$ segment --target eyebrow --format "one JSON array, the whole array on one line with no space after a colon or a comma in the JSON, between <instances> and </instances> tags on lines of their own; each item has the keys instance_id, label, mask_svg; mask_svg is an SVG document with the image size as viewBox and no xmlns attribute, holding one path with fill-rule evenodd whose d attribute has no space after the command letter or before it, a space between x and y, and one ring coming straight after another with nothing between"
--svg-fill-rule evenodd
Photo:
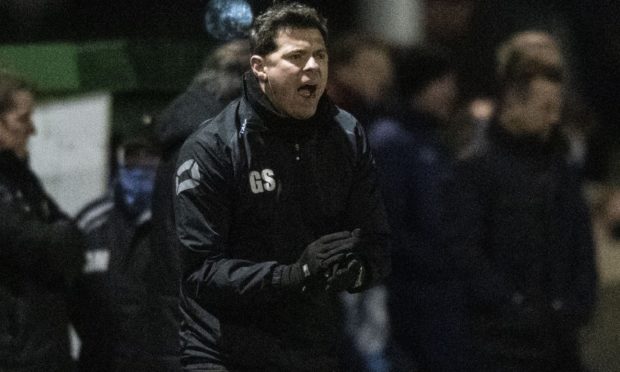
<instances>
[{"instance_id":1,"label":"eyebrow","mask_svg":"<svg viewBox=\"0 0 620 372\"><path fill-rule=\"evenodd\" d=\"M284 55L287 55L297 53L306 53L313 54L318 52L322 52L327 53L327 48L323 47L313 51L308 51L307 49L301 48L295 48L285 52Z\"/></svg>"}]
</instances>

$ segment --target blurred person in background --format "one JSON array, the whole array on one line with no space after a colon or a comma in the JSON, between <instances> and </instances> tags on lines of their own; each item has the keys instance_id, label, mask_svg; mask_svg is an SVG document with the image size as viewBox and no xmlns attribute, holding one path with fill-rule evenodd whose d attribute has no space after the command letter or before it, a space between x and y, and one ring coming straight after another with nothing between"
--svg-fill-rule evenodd
<instances>
[{"instance_id":1,"label":"blurred person in background","mask_svg":"<svg viewBox=\"0 0 620 372\"><path fill-rule=\"evenodd\" d=\"M78 225L86 237L87 247L83 271L76 281L72 295L72 321L81 342L78 366L80 371L173 371L178 360L168 360L164 347L168 341L159 337L159 310L152 292L152 281L159 276L157 258L151 252L149 237L152 230L151 217L151 201L155 172L159 158L159 150L152 140L145 136L126 140L117 150L118 169L108 193L84 207L77 216Z\"/></svg>"},{"instance_id":2,"label":"blurred person in background","mask_svg":"<svg viewBox=\"0 0 620 372\"><path fill-rule=\"evenodd\" d=\"M329 95L338 106L352 113L361 124L366 127L379 117L387 115L393 94L394 66L392 48L384 42L360 33L350 32L339 37L331 44L329 61L330 75L327 91ZM385 286L377 285L364 292L355 294L343 293L341 297L345 307L345 319L349 348L345 353L345 363L354 369L378 372L390 370L387 352L389 336L389 329L387 309L387 292Z\"/></svg>"},{"instance_id":3,"label":"blurred person in background","mask_svg":"<svg viewBox=\"0 0 620 372\"><path fill-rule=\"evenodd\" d=\"M389 319L392 326L392 341L394 345L394 362L396 369L411 370L405 366L414 364L421 371L462 371L465 359L464 350L465 339L462 286L452 267L452 258L441 244L444 231L442 217L446 209L453 207L446 202L443 190L452 174L455 155L445 138L456 135L450 132L449 124L458 99L457 74L448 54L441 49L420 46L400 51L396 77L398 94L402 101L402 108L397 114L379 119L371 125L368 136L375 154L389 219L393 232L392 261L393 272L387 281L389 300Z\"/></svg>"},{"instance_id":4,"label":"blurred person in background","mask_svg":"<svg viewBox=\"0 0 620 372\"><path fill-rule=\"evenodd\" d=\"M4 71L0 73L0 239L2 243L0 247L0 371L74 371L74 366L71 357L68 331L69 323L66 296L83 263L84 239L74 224L45 192L37 176L31 171L28 161L28 140L35 132L32 117L35 103L34 88L20 78Z\"/></svg>"},{"instance_id":5,"label":"blurred person in background","mask_svg":"<svg viewBox=\"0 0 620 372\"><path fill-rule=\"evenodd\" d=\"M314 8L296 3L281 3L270 8L256 18L250 34L252 53L249 72L243 75L243 94L186 140L179 154L175 206L177 231L182 247L183 275L181 287L181 322L182 362L187 370L240 371L332 371L340 369L339 350L342 346L341 308L337 294L344 291L359 292L381 281L389 272L388 227L377 184L373 159L363 128L353 116L333 105L324 93L328 75L327 29L325 20Z\"/></svg>"},{"instance_id":6,"label":"blurred person in background","mask_svg":"<svg viewBox=\"0 0 620 372\"><path fill-rule=\"evenodd\" d=\"M447 219L448 244L466 284L468 324L472 333L472 363L468 368L472 371L582 371L578 331L589 319L595 306L597 277L589 211L582 194L581 172L575 170L576 165L570 155L567 140L560 129L567 80L562 52L554 38L548 32L524 31L513 36L498 49L497 74L500 84L496 113L488 128L485 145L466 155L459 163L449 191L449 207Z\"/></svg>"},{"instance_id":7,"label":"blurred person in background","mask_svg":"<svg viewBox=\"0 0 620 372\"><path fill-rule=\"evenodd\" d=\"M383 41L361 33L351 32L338 37L330 46L330 57L329 61L330 75L327 90L335 104L350 112L365 126L389 112L393 92L392 88L394 77L394 65L391 47Z\"/></svg>"},{"instance_id":8,"label":"blurred person in background","mask_svg":"<svg viewBox=\"0 0 620 372\"><path fill-rule=\"evenodd\" d=\"M179 337L180 316L178 298L181 273L181 247L177 237L173 209L173 198L175 194L175 176L178 153L185 139L192 133L207 119L216 115L231 101L241 95L242 73L248 69L250 54L248 40L235 40L223 44L214 49L206 59L203 70L198 73L186 91L173 100L167 108L157 117L155 132L162 147L162 157L157 170L153 195L153 210L151 242L152 254L155 258L152 269L158 273L152 284L153 296L161 315L158 338L167 344L166 353L178 359L180 346Z\"/></svg>"}]
</instances>

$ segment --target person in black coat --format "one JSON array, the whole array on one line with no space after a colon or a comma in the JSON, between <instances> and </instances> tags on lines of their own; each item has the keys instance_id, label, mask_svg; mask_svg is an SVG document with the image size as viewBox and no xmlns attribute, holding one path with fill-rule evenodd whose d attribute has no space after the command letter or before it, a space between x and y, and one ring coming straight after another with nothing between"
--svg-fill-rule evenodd
<instances>
[{"instance_id":1,"label":"person in black coat","mask_svg":"<svg viewBox=\"0 0 620 372\"><path fill-rule=\"evenodd\" d=\"M181 285L181 341L183 346L182 363L189 370L236 371L333 371L338 369L339 351L342 347L341 310L337 293L362 291L381 281L389 272L388 240L389 232L376 176L372 154L363 128L353 116L333 105L324 93L327 80L327 31L324 19L311 7L297 3L283 3L272 7L257 17L251 32L252 55L248 72L244 76L243 95L188 138L181 150L178 161L175 204L177 234L182 245L183 275Z\"/></svg>"},{"instance_id":2,"label":"person in black coat","mask_svg":"<svg viewBox=\"0 0 620 372\"><path fill-rule=\"evenodd\" d=\"M33 88L19 78L4 72L0 72L0 242L0 340L0 371L72 371L74 367L71 357L68 331L69 323L66 296L83 263L83 238L72 221L47 194L28 164L28 139L36 132L31 118L35 101Z\"/></svg>"},{"instance_id":3,"label":"person in black coat","mask_svg":"<svg viewBox=\"0 0 620 372\"><path fill-rule=\"evenodd\" d=\"M524 32L516 35L504 44L498 54L498 75L502 86L497 113L482 144L459 163L453 185L450 189L451 207L448 214L448 241L466 285L468 318L473 340L471 371L582 371L579 351L578 330L589 318L595 305L597 277L589 211L582 195L580 173L570 159L560 125L560 115L565 81L563 61L557 43L550 35L540 32Z\"/></svg>"},{"instance_id":4,"label":"person in black coat","mask_svg":"<svg viewBox=\"0 0 620 372\"><path fill-rule=\"evenodd\" d=\"M157 265L157 257L152 256L149 237L152 231L151 216L151 201L155 172L159 158L158 147L144 136L124 141L118 150L118 168L110 188L106 194L87 204L77 215L78 226L86 237L87 247L85 254L86 263L75 283L71 297L72 321L81 343L77 370L86 372L129 371L168 371L175 365L168 358L162 346L168 341L159 338L160 318L150 284L161 274L152 268Z\"/></svg>"},{"instance_id":5,"label":"person in black coat","mask_svg":"<svg viewBox=\"0 0 620 372\"><path fill-rule=\"evenodd\" d=\"M153 278L152 288L158 311L161 316L158 338L165 346L166 352L170 359L179 359L179 330L180 314L178 308L178 296L181 273L180 253L181 249L176 233L173 209L173 199L175 192L175 181L176 163L179 151L186 138L192 133L206 120L216 115L232 100L240 95L242 75L247 68L250 56L248 40L234 40L221 45L211 52L206 61L204 69L195 78L191 85L168 106L157 119L155 131L162 148L162 155L157 171L153 193L151 247L155 266L151 269L159 274Z\"/></svg>"}]
</instances>

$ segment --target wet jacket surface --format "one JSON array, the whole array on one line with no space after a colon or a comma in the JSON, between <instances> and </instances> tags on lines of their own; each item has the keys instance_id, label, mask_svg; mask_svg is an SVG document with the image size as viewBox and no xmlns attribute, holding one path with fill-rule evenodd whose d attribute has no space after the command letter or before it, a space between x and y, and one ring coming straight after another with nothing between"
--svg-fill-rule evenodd
<instances>
[{"instance_id":1,"label":"wet jacket surface","mask_svg":"<svg viewBox=\"0 0 620 372\"><path fill-rule=\"evenodd\" d=\"M181 295L183 363L186 368L208 370L221 366L233 370L332 370L336 368L341 335L340 309L337 297L318 289L304 292L290 292L273 286L273 273L277 266L295 262L309 243L328 233L361 228L373 241L363 253L369 274L366 287L382 279L389 270L387 243L388 227L376 180L372 157L362 128L352 116L330 104L326 97L322 98L316 115L308 121L297 121L276 116L252 75L245 75L244 97L235 101L188 139L179 153L175 207L178 235L183 248L183 274Z\"/></svg>"},{"instance_id":2,"label":"wet jacket surface","mask_svg":"<svg viewBox=\"0 0 620 372\"><path fill-rule=\"evenodd\" d=\"M485 352L483 359L520 361L534 370L548 362L552 364L575 353L576 330L588 320L595 304L597 279L589 211L582 195L580 174L567 159L562 139L556 131L548 142L512 135L495 123L490 128L488 140L481 150L464 160L458 165L455 181L451 188L453 199L449 212L450 244L467 284L469 313L479 344L478 349Z\"/></svg>"},{"instance_id":3,"label":"wet jacket surface","mask_svg":"<svg viewBox=\"0 0 620 372\"><path fill-rule=\"evenodd\" d=\"M73 367L69 352L67 296L69 286L82 264L83 242L78 230L45 192L25 161L19 159L11 152L1 151L0 159L0 371L71 371Z\"/></svg>"}]
</instances>

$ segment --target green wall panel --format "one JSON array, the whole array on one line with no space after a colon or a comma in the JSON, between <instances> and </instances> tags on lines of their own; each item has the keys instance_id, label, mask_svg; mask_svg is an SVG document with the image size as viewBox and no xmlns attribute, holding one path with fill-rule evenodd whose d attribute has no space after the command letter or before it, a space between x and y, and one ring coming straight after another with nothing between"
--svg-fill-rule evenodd
<instances>
[{"instance_id":1,"label":"green wall panel","mask_svg":"<svg viewBox=\"0 0 620 372\"><path fill-rule=\"evenodd\" d=\"M14 70L26 76L35 82L43 94L69 93L79 91L108 90L114 92L148 91L169 93L182 91L201 67L204 58L213 46L206 41L180 40L155 40L129 40L103 41L79 44L61 43L14 45L0 46L0 66Z\"/></svg>"}]
</instances>

